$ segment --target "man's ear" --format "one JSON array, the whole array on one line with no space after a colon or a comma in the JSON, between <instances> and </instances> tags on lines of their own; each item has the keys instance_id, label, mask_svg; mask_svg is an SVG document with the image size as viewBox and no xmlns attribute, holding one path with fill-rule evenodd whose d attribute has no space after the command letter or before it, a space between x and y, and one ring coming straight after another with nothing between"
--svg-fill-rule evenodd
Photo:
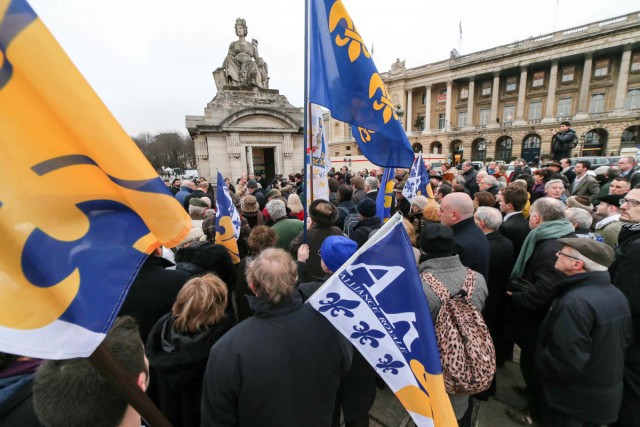
<instances>
[{"instance_id":1,"label":"man's ear","mask_svg":"<svg viewBox=\"0 0 640 427\"><path fill-rule=\"evenodd\" d=\"M136 381L138 386L142 391L146 392L148 385L148 376L146 372L140 372Z\"/></svg>"},{"instance_id":2,"label":"man's ear","mask_svg":"<svg viewBox=\"0 0 640 427\"><path fill-rule=\"evenodd\" d=\"M154 251L154 255L159 256L157 257L162 257L163 253L163 246L160 246Z\"/></svg>"},{"instance_id":3,"label":"man's ear","mask_svg":"<svg viewBox=\"0 0 640 427\"><path fill-rule=\"evenodd\" d=\"M250 289L254 295L257 295L256 292L254 284L252 282L248 282L248 285Z\"/></svg>"}]
</instances>

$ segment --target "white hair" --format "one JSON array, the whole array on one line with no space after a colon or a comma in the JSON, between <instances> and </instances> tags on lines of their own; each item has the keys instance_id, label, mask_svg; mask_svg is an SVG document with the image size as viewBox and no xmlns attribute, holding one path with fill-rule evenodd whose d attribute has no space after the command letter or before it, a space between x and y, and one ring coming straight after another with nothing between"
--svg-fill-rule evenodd
<instances>
[{"instance_id":1,"label":"white hair","mask_svg":"<svg viewBox=\"0 0 640 427\"><path fill-rule=\"evenodd\" d=\"M572 224L577 223L579 228L585 229L589 229L591 226L593 221L592 217L589 212L583 209L579 208L572 207L565 210L566 217Z\"/></svg>"},{"instance_id":2,"label":"white hair","mask_svg":"<svg viewBox=\"0 0 640 427\"><path fill-rule=\"evenodd\" d=\"M491 186L497 185L497 179L493 176L489 175L482 179L482 183L487 184Z\"/></svg>"},{"instance_id":3,"label":"white hair","mask_svg":"<svg viewBox=\"0 0 640 427\"><path fill-rule=\"evenodd\" d=\"M559 183L563 185L564 188L564 182L560 179L553 179L551 180L550 180L546 183L544 188L547 190L553 185Z\"/></svg>"},{"instance_id":4,"label":"white hair","mask_svg":"<svg viewBox=\"0 0 640 427\"><path fill-rule=\"evenodd\" d=\"M377 178L373 177L370 176L365 179L365 184L370 190L374 190L378 189L379 185Z\"/></svg>"},{"instance_id":5,"label":"white hair","mask_svg":"<svg viewBox=\"0 0 640 427\"><path fill-rule=\"evenodd\" d=\"M494 231L498 229L502 223L502 216L499 210L492 207L482 206L477 209L476 214L477 219L484 222L486 227Z\"/></svg>"}]
</instances>

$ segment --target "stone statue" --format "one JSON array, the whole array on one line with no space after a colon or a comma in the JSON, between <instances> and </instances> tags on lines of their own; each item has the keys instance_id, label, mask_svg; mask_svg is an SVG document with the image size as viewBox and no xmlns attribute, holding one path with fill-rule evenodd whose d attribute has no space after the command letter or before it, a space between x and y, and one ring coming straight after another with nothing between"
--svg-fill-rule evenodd
<instances>
[{"instance_id":1,"label":"stone statue","mask_svg":"<svg viewBox=\"0 0 640 427\"><path fill-rule=\"evenodd\" d=\"M231 86L268 88L268 67L264 60L259 56L258 49L258 41L254 39L250 42L246 41L248 31L245 19L237 18L235 26L236 35L240 38L238 40L231 43L226 57L221 68L215 71L214 75L220 71L224 71L224 83Z\"/></svg>"},{"instance_id":2,"label":"stone statue","mask_svg":"<svg viewBox=\"0 0 640 427\"><path fill-rule=\"evenodd\" d=\"M399 73L403 71L405 71L405 60L401 61L399 60L401 59L397 58L396 62L391 65L391 67L390 71L392 74Z\"/></svg>"}]
</instances>

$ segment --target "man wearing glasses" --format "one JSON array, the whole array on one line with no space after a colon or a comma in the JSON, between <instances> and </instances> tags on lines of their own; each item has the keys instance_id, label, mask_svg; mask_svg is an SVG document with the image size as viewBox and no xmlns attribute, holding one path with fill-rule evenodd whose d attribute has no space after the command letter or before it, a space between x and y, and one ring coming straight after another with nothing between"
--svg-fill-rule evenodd
<instances>
[{"instance_id":1,"label":"man wearing glasses","mask_svg":"<svg viewBox=\"0 0 640 427\"><path fill-rule=\"evenodd\" d=\"M640 183L640 173L636 170L634 170L635 163L635 159L631 156L621 157L618 162L621 172L621 177L627 178L631 183L631 188Z\"/></svg>"},{"instance_id":2,"label":"man wearing glasses","mask_svg":"<svg viewBox=\"0 0 640 427\"><path fill-rule=\"evenodd\" d=\"M558 285L558 293L541 326L535 361L535 379L540 392L541 403L539 412L541 424L547 427L600 425L613 423L617 419L623 390L624 352L631 339L631 316L628 304L623 294L611 284L607 269L614 260L614 251L607 245L590 239L574 238L562 238L557 241L563 246L556 254L555 269L565 276Z\"/></svg>"},{"instance_id":3,"label":"man wearing glasses","mask_svg":"<svg viewBox=\"0 0 640 427\"><path fill-rule=\"evenodd\" d=\"M618 245L615 252L615 260L609 271L614 285L627 297L631 310L633 326L632 341L626 352L625 362L623 399L617 426L640 426L640 420L640 189L631 189L620 202L620 219L623 223L618 239Z\"/></svg>"}]
</instances>

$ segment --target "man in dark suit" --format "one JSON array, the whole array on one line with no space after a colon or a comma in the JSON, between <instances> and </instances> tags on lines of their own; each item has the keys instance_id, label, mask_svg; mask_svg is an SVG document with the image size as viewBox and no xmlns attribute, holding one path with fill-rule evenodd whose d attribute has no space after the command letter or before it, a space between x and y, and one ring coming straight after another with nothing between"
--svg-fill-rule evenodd
<instances>
[{"instance_id":1,"label":"man in dark suit","mask_svg":"<svg viewBox=\"0 0 640 427\"><path fill-rule=\"evenodd\" d=\"M366 177L365 180L364 189L366 193L365 197L370 199L374 201L374 203L377 199L379 183L378 179L374 177Z\"/></svg>"},{"instance_id":2,"label":"man in dark suit","mask_svg":"<svg viewBox=\"0 0 640 427\"><path fill-rule=\"evenodd\" d=\"M562 158L564 159L561 159L560 164L562 168L562 172L566 177L568 180L570 185L572 184L576 176L576 174L571 168L571 164L570 159L566 158Z\"/></svg>"},{"instance_id":3,"label":"man in dark suit","mask_svg":"<svg viewBox=\"0 0 640 427\"><path fill-rule=\"evenodd\" d=\"M440 207L441 223L451 228L454 233L454 241L456 253L459 255L460 261L464 266L480 273L488 282L489 272L489 245L487 239L480 229L475 225L473 217L474 211L473 202L471 198L468 194L460 192L455 192L443 197Z\"/></svg>"},{"instance_id":4,"label":"man in dark suit","mask_svg":"<svg viewBox=\"0 0 640 427\"><path fill-rule=\"evenodd\" d=\"M499 232L498 228L502 225L502 216L499 210L491 207L479 207L474 216L475 223L486 236L489 243L490 252L488 289L489 293L482 313L489 329L494 343L496 354L496 362L498 366L503 366L506 359L507 341L505 337L505 327L509 322L507 311L509 304L507 293L507 285L514 262L513 244ZM495 378L490 391L495 392Z\"/></svg>"},{"instance_id":5,"label":"man in dark suit","mask_svg":"<svg viewBox=\"0 0 640 427\"><path fill-rule=\"evenodd\" d=\"M500 211L505 214L502 225L499 228L500 233L512 242L515 257L517 257L524 242L530 230L528 220L523 216L522 211L528 200L528 193L524 188L512 185L500 191L497 198L500 207Z\"/></svg>"}]
</instances>

